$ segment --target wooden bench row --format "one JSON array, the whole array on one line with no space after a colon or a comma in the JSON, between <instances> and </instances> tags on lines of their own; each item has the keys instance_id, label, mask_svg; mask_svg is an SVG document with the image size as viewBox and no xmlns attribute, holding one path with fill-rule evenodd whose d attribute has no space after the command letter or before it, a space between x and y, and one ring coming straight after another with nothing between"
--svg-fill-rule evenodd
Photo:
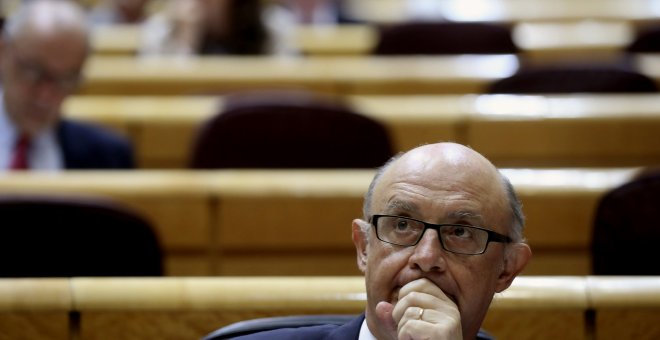
<instances>
[{"instance_id":1,"label":"wooden bench row","mask_svg":"<svg viewBox=\"0 0 660 340\"><path fill-rule=\"evenodd\" d=\"M59 279L0 279L0 327L3 338L20 339L162 339L198 339L215 329L233 322L260 317L305 314L358 314L363 312L366 298L363 277L350 276L346 277L280 277L168 278L81 278ZM498 338L515 339L657 339L660 335L660 277L523 276L516 279L509 289L495 296L483 327Z\"/></svg>"},{"instance_id":2,"label":"wooden bench row","mask_svg":"<svg viewBox=\"0 0 660 340\"><path fill-rule=\"evenodd\" d=\"M455 21L480 21L503 22L540 21L572 21L596 19L605 20L621 20L634 23L643 23L658 20L660 13L654 0L630 0L623 2L616 0L584 0L577 3L570 0L564 0L549 2L542 0L446 0L440 2L419 0L412 1L404 0L350 0L344 2L346 15L354 20L378 23L388 23L409 20L417 16L428 18L432 17ZM10 13L17 8L21 0L6 0L0 3L0 8L5 13ZM164 5L164 0L151 0L148 7L149 13L161 9ZM89 8L98 4L100 0L79 0L82 4Z\"/></svg>"},{"instance_id":3,"label":"wooden bench row","mask_svg":"<svg viewBox=\"0 0 660 340\"><path fill-rule=\"evenodd\" d=\"M448 140L464 143L478 150L500 167L629 166L660 164L660 145L657 141L657 133L660 129L660 96L635 94L617 95L603 95L526 96L504 95L373 96L349 96L344 98L355 110L384 124L390 133L395 151L404 151L422 144ZM116 129L127 135L135 146L140 168L186 168L195 136L202 123L221 110L224 104L223 97L210 96L152 97L112 96L76 96L67 100L63 110L70 117L99 123Z\"/></svg>"},{"instance_id":4,"label":"wooden bench row","mask_svg":"<svg viewBox=\"0 0 660 340\"><path fill-rule=\"evenodd\" d=\"M528 62L551 62L566 59L584 59L605 61L618 59L635 37L635 28L631 23L623 21L596 21L591 20L571 22L519 22L513 26L512 34L515 42L520 48L520 55ZM334 55L365 55L371 53L378 40L378 27L367 24L344 24L340 25L301 25L294 28L291 46L301 54L307 56ZM92 37L93 52L98 55L137 55L141 42L141 25L101 25L94 29Z\"/></svg>"},{"instance_id":5,"label":"wooden bench row","mask_svg":"<svg viewBox=\"0 0 660 340\"><path fill-rule=\"evenodd\" d=\"M302 88L339 95L372 94L421 94L484 93L492 82L513 75L520 68L520 61L517 55L466 55L444 56L374 57L359 56L275 57L238 57L234 56L194 57L167 57L102 56L92 55L83 72L86 80L79 89L80 94L166 95L199 94L216 94L248 89L271 88ZM660 79L660 57L650 54L640 54L630 57L633 68L655 79Z\"/></svg>"},{"instance_id":6,"label":"wooden bench row","mask_svg":"<svg viewBox=\"0 0 660 340\"><path fill-rule=\"evenodd\" d=\"M153 222L165 251L166 274L171 275L354 275L359 273L356 266L355 251L350 236L351 220L362 217L362 199L374 173L370 170L309 170L305 171L281 170L159 171L138 170L113 172L11 173L0 176L0 192L68 195L91 194L111 197L137 210ZM527 216L526 235L535 255L524 273L536 275L585 275L590 273L590 242L593 214L599 198L607 191L629 180L638 170L634 168L606 169L503 169L518 190Z\"/></svg>"},{"instance_id":7,"label":"wooden bench row","mask_svg":"<svg viewBox=\"0 0 660 340\"><path fill-rule=\"evenodd\" d=\"M660 17L660 11L655 0L635 0L623 2L616 0L586 0L578 2L567 0L554 1L550 2L542 0L470 0L419 1L396 0L357 0L348 2L348 11L353 18L369 22L388 23L405 21L415 17L432 18L456 21L516 22L545 21L564 22L592 20L620 20L633 23L640 23L657 22Z\"/></svg>"}]
</instances>

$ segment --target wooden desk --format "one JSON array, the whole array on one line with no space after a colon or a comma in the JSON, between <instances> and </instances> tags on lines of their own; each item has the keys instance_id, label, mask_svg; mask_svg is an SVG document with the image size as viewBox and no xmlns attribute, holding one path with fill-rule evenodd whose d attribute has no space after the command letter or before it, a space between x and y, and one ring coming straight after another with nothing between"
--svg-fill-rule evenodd
<instances>
[{"instance_id":1,"label":"wooden desk","mask_svg":"<svg viewBox=\"0 0 660 340\"><path fill-rule=\"evenodd\" d=\"M14 339L33 338L66 339L73 337L83 340L98 339L197 339L224 325L251 318L286 315L333 313L360 314L364 309L366 298L362 276L340 277L277 277L167 278L81 278L59 279L0 279L0 324L4 325L2 335ZM653 339L660 336L657 316L660 311L660 277L522 276L515 279L511 287L494 297L483 327L498 338L517 339L602 339L612 335L622 339L639 338ZM613 307L626 316L616 319L609 318ZM58 319L50 318L53 313L63 315ZM595 318L591 320L587 311L594 312ZM12 324L4 321L13 319L19 322Z\"/></svg>"},{"instance_id":2,"label":"wooden desk","mask_svg":"<svg viewBox=\"0 0 660 340\"><path fill-rule=\"evenodd\" d=\"M626 95L512 96L476 96L466 135L467 143L498 165L506 167L534 166L615 166L652 165L660 163L660 147L655 141L660 130L660 98L656 95Z\"/></svg>"},{"instance_id":3,"label":"wooden desk","mask_svg":"<svg viewBox=\"0 0 660 340\"><path fill-rule=\"evenodd\" d=\"M565 61L574 62L578 61L603 62L619 62L624 53L625 49L635 39L635 28L629 23L624 21L594 20L586 20L573 22L520 22L513 27L513 37L514 41L521 51L521 55L527 63L541 65Z\"/></svg>"},{"instance_id":4,"label":"wooden desk","mask_svg":"<svg viewBox=\"0 0 660 340\"><path fill-rule=\"evenodd\" d=\"M141 279L131 280L74 279L73 288L79 301L82 318L82 336L115 323L122 326L107 330L117 338L127 338L128 332L146 328L157 334L147 338L167 338L177 333L177 338L197 338L223 325L243 319L276 315L319 314L323 313L356 314L363 312L366 299L363 277L267 278L230 278L160 280L145 281ZM535 318L544 320L525 325L531 327L538 338L547 338L540 331L581 339L584 331L583 311L587 306L584 277L559 278L519 278L505 295L497 296L487 322L488 330L496 336L517 339L516 332L520 332L521 319L507 317L526 313L522 320L528 322ZM550 325L561 321L565 326L553 330ZM174 320L168 320L166 314L179 316ZM154 289L157 283L162 283L159 289ZM164 325L170 323L167 334ZM152 327L144 327L144 323L150 323ZM197 320L192 319L190 315L197 316ZM184 330L190 333L181 334Z\"/></svg>"},{"instance_id":5,"label":"wooden desk","mask_svg":"<svg viewBox=\"0 0 660 340\"><path fill-rule=\"evenodd\" d=\"M84 72L86 80L77 93L83 95L185 95L218 94L251 89L305 89L336 95L451 94L483 93L492 82L510 76L519 69L520 63L517 55L467 55L445 56L378 57L374 56L300 57L167 57L99 56L93 55L86 65ZM633 63L638 71L650 76L660 83L660 64L653 55L632 56Z\"/></svg>"},{"instance_id":6,"label":"wooden desk","mask_svg":"<svg viewBox=\"0 0 660 340\"><path fill-rule=\"evenodd\" d=\"M584 20L586 21L550 22L523 21L514 23L512 31L514 41L521 51L520 55L528 63L543 63L554 62L563 60L618 61L626 46L632 42L635 33L633 25L626 21ZM378 40L377 26L362 24L352 25L320 26L300 26L296 28L295 35L296 46L300 53L310 56L329 55L366 55L371 53Z\"/></svg>"},{"instance_id":7,"label":"wooden desk","mask_svg":"<svg viewBox=\"0 0 660 340\"><path fill-rule=\"evenodd\" d=\"M610 95L518 96L494 95L390 96L351 96L345 98L356 110L385 124L391 135L395 150L403 151L425 143L448 140L469 144L499 166L514 167L620 166L660 165L660 147L657 142L657 135L660 130L660 98L656 95ZM74 118L96 122L115 128L128 135L136 147L139 165L143 168L181 168L186 166L193 139L200 124L222 108L223 97L150 97L76 96L65 102L64 111Z\"/></svg>"},{"instance_id":8,"label":"wooden desk","mask_svg":"<svg viewBox=\"0 0 660 340\"><path fill-rule=\"evenodd\" d=\"M129 137L136 149L138 163L141 168L186 168L190 151L197 131L203 122L222 109L224 102L223 97L144 97L100 96L77 96L66 101L64 111L73 118L99 123L115 129ZM386 124L396 150L407 150L428 141L447 140L461 140L459 123L465 118L461 112L464 98L456 96L434 97L411 96L399 97L377 97L362 96L347 98L349 102L356 110Z\"/></svg>"},{"instance_id":9,"label":"wooden desk","mask_svg":"<svg viewBox=\"0 0 660 340\"><path fill-rule=\"evenodd\" d=\"M660 300L660 277L588 277L589 295L592 307L595 311L596 337L606 339L640 338L651 339L658 338L660 334L658 323L660 319L660 309L657 304Z\"/></svg>"},{"instance_id":10,"label":"wooden desk","mask_svg":"<svg viewBox=\"0 0 660 340\"><path fill-rule=\"evenodd\" d=\"M399 22L416 18L437 19L444 19L454 21L481 21L504 22L539 21L575 21L589 19L612 20L623 20L634 23L642 23L650 21L657 21L660 16L660 9L654 0L635 0L622 2L617 0L587 0L576 2L569 0L552 1L538 0L455 0L433 1L379 0L348 1L348 9L349 15L358 20L383 23L392 22Z\"/></svg>"},{"instance_id":11,"label":"wooden desk","mask_svg":"<svg viewBox=\"0 0 660 340\"><path fill-rule=\"evenodd\" d=\"M0 337L7 339L39 339L70 340L72 335L69 322L69 313L72 308L72 293L69 279L41 278L43 279L0 279Z\"/></svg>"},{"instance_id":12,"label":"wooden desk","mask_svg":"<svg viewBox=\"0 0 660 340\"><path fill-rule=\"evenodd\" d=\"M619 57L624 48L632 41L634 34L633 25L624 21L597 21L590 20L573 22L519 22L513 25L513 38L521 50L521 54L527 62L547 62L570 58L570 59L611 60ZM342 25L301 25L295 28L293 35L294 46L303 56L314 56L368 55L377 44L378 34L376 26L365 24L344 24ZM140 25L113 25L96 27L92 36L93 51L97 55L136 55L140 42Z\"/></svg>"},{"instance_id":13,"label":"wooden desk","mask_svg":"<svg viewBox=\"0 0 660 340\"><path fill-rule=\"evenodd\" d=\"M358 57L317 57L313 58L297 57L200 57L192 58L170 57L114 57L92 56L86 65L84 72L86 80L79 91L80 94L167 95L198 94L216 94L255 88L303 88L327 93L342 94L414 94L467 93L482 92L491 81L514 74L518 67L518 61L515 55L494 55L478 56L401 57L376 58Z\"/></svg>"},{"instance_id":14,"label":"wooden desk","mask_svg":"<svg viewBox=\"0 0 660 340\"><path fill-rule=\"evenodd\" d=\"M63 110L70 116L74 118L104 125L128 137L134 146L139 168L183 168L187 166L189 154L193 146L195 135L203 122L219 111L223 104L223 99L211 96L201 97L168 97L164 96L150 97L77 96L66 101Z\"/></svg>"},{"instance_id":15,"label":"wooden desk","mask_svg":"<svg viewBox=\"0 0 660 340\"><path fill-rule=\"evenodd\" d=\"M397 57L375 56L259 57L194 57L188 58L174 57L92 56L86 65L84 73L86 79L77 93L81 95L190 95L219 94L251 89L305 89L339 95L404 95L484 93L492 82L513 75L519 68L521 63L518 55L502 55L406 56ZM636 69L660 82L657 57L652 55L636 55L631 58ZM603 57L611 59L619 58L616 53L611 57Z\"/></svg>"},{"instance_id":16,"label":"wooden desk","mask_svg":"<svg viewBox=\"0 0 660 340\"><path fill-rule=\"evenodd\" d=\"M93 27L91 38L92 52L96 54L109 55L133 55L137 54L141 41L141 25L132 24L114 24L110 25L102 25Z\"/></svg>"},{"instance_id":17,"label":"wooden desk","mask_svg":"<svg viewBox=\"0 0 660 340\"><path fill-rule=\"evenodd\" d=\"M129 172L84 172L9 174L0 177L0 191L7 193L32 192L66 194L82 193L107 195L131 206L153 221L165 249L166 273L171 275L358 275L355 263L355 252L350 237L350 224L353 219L361 217L362 198L373 175L371 170L315 171L243 171L235 170L213 171L136 171ZM593 211L598 200L604 192L627 181L636 169L585 170L511 170L504 171L515 185L524 204L528 222L526 235L534 251L534 257L526 274L589 274L589 242Z\"/></svg>"},{"instance_id":18,"label":"wooden desk","mask_svg":"<svg viewBox=\"0 0 660 340\"><path fill-rule=\"evenodd\" d=\"M127 205L141 213L154 224L165 253L165 272L171 275L209 275L213 270L209 255L212 249L210 240L212 233L213 211L210 205L211 197L208 191L202 189L204 185L193 176L168 172L79 172L72 171L58 174L38 173L0 175L0 185L5 193L19 193L62 194L66 195L87 194L107 196Z\"/></svg>"}]
</instances>

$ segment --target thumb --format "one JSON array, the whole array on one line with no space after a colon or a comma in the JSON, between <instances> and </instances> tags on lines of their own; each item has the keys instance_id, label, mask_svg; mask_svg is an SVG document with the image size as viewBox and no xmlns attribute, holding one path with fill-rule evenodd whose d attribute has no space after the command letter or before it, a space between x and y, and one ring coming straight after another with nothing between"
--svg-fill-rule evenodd
<instances>
[{"instance_id":1,"label":"thumb","mask_svg":"<svg viewBox=\"0 0 660 340\"><path fill-rule=\"evenodd\" d=\"M383 326L386 333L396 339L398 332L398 328L397 324L393 318L392 314L394 307L391 303L384 301L380 301L377 305L375 309L376 316L382 326Z\"/></svg>"}]
</instances>

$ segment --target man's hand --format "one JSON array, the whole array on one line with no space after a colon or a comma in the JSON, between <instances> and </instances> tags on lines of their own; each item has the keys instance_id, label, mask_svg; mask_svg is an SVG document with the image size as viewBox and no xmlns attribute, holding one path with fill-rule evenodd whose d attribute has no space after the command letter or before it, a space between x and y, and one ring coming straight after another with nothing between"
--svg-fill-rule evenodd
<instances>
[{"instance_id":1,"label":"man's hand","mask_svg":"<svg viewBox=\"0 0 660 340\"><path fill-rule=\"evenodd\" d=\"M462 339L462 332L460 314L456 304L437 286L428 279L423 278L411 282L402 287L399 292L399 299L395 306L388 302L382 301L376 306L376 313L381 322L387 329L387 333L396 335L395 339L404 340L441 339Z\"/></svg>"}]
</instances>

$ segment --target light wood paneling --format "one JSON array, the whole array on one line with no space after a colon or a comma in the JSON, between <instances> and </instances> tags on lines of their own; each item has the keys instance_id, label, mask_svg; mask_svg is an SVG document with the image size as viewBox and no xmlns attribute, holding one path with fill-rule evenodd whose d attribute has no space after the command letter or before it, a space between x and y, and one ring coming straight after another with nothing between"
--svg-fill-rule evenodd
<instances>
[{"instance_id":1,"label":"light wood paneling","mask_svg":"<svg viewBox=\"0 0 660 340\"><path fill-rule=\"evenodd\" d=\"M355 274L355 253L351 240L351 220L362 217L362 198L374 173L370 170L267 171L263 170L173 171L123 171L10 174L0 177L0 190L7 193L94 194L109 196L127 204L152 219L164 246L168 275L261 275L265 273L283 275L327 275L326 267L334 274L348 275ZM588 274L589 246L593 213L597 200L607 191L627 181L637 169L502 169L516 187L525 208L528 222L526 232L531 248L540 250L538 260L533 260L528 269L529 274ZM310 259L318 259L322 265L315 266Z\"/></svg>"},{"instance_id":2,"label":"light wood paneling","mask_svg":"<svg viewBox=\"0 0 660 340\"><path fill-rule=\"evenodd\" d=\"M496 95L380 96L350 96L344 98L355 110L384 124L390 133L395 151L404 151L422 144L440 141L454 141L469 145L483 154L497 165L503 167L632 166L660 164L660 145L655 141L660 127L660 97L654 94L584 95L528 96ZM141 168L181 168L186 166L195 133L202 123L224 107L223 97L172 97L76 96L66 102L64 110L73 118L106 124L111 120L128 134L134 144Z\"/></svg>"},{"instance_id":3,"label":"light wood paneling","mask_svg":"<svg viewBox=\"0 0 660 340\"><path fill-rule=\"evenodd\" d=\"M179 57L151 57L137 58L130 56L117 56L113 57L92 55L84 69L85 81L77 93L88 95L185 95L218 94L250 89L280 89L303 88L324 93L339 94L434 94L483 92L486 85L493 81L513 74L518 69L518 58L513 55L479 55L419 57L316 57L312 58L298 57L194 57L183 59Z\"/></svg>"},{"instance_id":4,"label":"light wood paneling","mask_svg":"<svg viewBox=\"0 0 660 340\"><path fill-rule=\"evenodd\" d=\"M224 325L242 320L268 316L334 313L359 314L364 310L366 298L362 276L326 277L234 277L212 278L91 278L49 279L0 279L0 301L22 301L18 303L0 303L0 322L3 326L0 339L68 339L70 335L82 340L97 339L166 339L199 338ZM511 287L495 296L483 326L497 338L522 339L555 339L559 337L570 339L613 339L630 338L653 339L658 336L658 325L660 286L657 277L534 276L522 276L515 279ZM68 315L77 315L74 322L70 322Z\"/></svg>"}]
</instances>

